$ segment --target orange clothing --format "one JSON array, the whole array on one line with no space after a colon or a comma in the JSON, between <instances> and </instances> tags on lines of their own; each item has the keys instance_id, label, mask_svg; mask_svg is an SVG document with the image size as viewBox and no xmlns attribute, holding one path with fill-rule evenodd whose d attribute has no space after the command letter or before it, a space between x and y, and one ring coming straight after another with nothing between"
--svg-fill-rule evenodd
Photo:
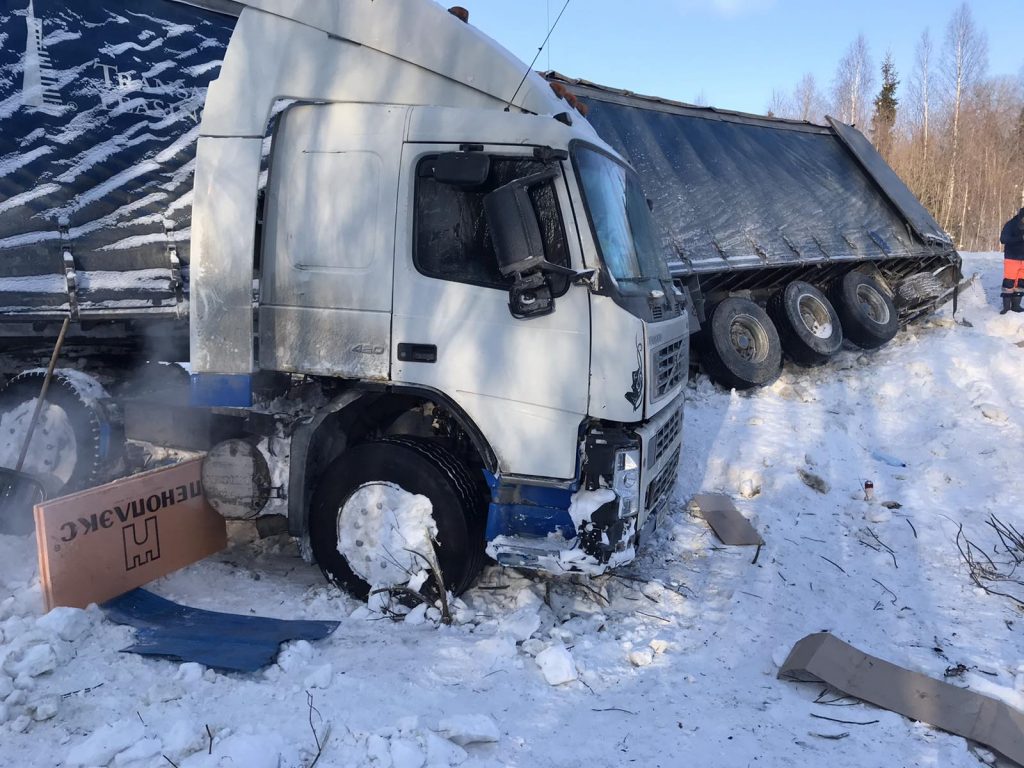
<instances>
[{"instance_id":1,"label":"orange clothing","mask_svg":"<svg viewBox=\"0 0 1024 768\"><path fill-rule=\"evenodd\" d=\"M1007 295L1014 293L1024 293L1024 260L1004 258L1004 278L1002 284L1002 294Z\"/></svg>"}]
</instances>

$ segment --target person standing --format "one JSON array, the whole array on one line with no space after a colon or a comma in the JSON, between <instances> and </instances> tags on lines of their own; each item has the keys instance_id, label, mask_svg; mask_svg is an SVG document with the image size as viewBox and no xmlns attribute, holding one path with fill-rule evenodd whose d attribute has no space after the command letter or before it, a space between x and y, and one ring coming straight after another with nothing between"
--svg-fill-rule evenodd
<instances>
[{"instance_id":1,"label":"person standing","mask_svg":"<svg viewBox=\"0 0 1024 768\"><path fill-rule=\"evenodd\" d=\"M999 241L1004 247L1004 278L1002 284L1002 308L999 314L1004 314L1009 311L1022 312L1021 300L1024 295L1024 207L1003 226Z\"/></svg>"}]
</instances>

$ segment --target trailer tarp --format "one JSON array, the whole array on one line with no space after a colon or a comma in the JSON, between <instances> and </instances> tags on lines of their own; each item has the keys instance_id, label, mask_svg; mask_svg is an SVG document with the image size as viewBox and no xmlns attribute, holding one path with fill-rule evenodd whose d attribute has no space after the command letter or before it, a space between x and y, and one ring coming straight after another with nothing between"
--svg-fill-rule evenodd
<instances>
[{"instance_id":1,"label":"trailer tarp","mask_svg":"<svg viewBox=\"0 0 1024 768\"><path fill-rule=\"evenodd\" d=\"M922 238L930 239L949 244L951 240L949 236L893 170L884 160L862 133L853 127L829 117L829 122L839 138L856 157L888 196Z\"/></svg>"},{"instance_id":2,"label":"trailer tarp","mask_svg":"<svg viewBox=\"0 0 1024 768\"><path fill-rule=\"evenodd\" d=\"M208 83L216 76L236 19L167 0L77 0L74 4L52 0L0 0L0 303L6 312L67 304L66 266L74 272L82 306L137 304L152 307L176 302L169 248L172 244L182 265L187 265L193 167L200 116ZM64 258L65 246L72 256L70 265Z\"/></svg>"},{"instance_id":3,"label":"trailer tarp","mask_svg":"<svg viewBox=\"0 0 1024 768\"><path fill-rule=\"evenodd\" d=\"M843 125L843 130L801 122L773 119L677 104L570 81L570 88L589 108L588 118L602 137L625 156L640 174L674 262L673 273L704 274L726 270L850 260L920 257L936 253L925 237L943 238L945 250L953 249L942 231L857 130Z\"/></svg>"}]
</instances>

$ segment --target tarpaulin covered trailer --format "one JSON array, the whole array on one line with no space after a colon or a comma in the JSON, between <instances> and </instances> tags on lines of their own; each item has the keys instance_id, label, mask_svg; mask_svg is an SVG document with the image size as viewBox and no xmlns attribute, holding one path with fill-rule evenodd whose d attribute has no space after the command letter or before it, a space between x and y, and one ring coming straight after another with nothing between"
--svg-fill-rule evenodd
<instances>
[{"instance_id":1,"label":"tarpaulin covered trailer","mask_svg":"<svg viewBox=\"0 0 1024 768\"><path fill-rule=\"evenodd\" d=\"M43 334L38 329L71 313L76 321L71 342L84 335L103 336L111 347L158 343L164 356L187 354L189 245L195 148L207 85L216 77L236 18L229 15L161 0L138 0L132 3L84 0L71 4L54 0L2 0L0 6L0 343L6 351L27 350ZM36 332L27 333L25 323L35 323Z\"/></svg>"},{"instance_id":2,"label":"tarpaulin covered trailer","mask_svg":"<svg viewBox=\"0 0 1024 768\"><path fill-rule=\"evenodd\" d=\"M603 138L624 155L639 172L663 232L674 278L690 287L700 310L704 299L713 301L730 293L745 291L769 293L796 279L824 285L858 264L874 266L887 281L904 322L951 296L960 277L960 259L949 236L856 128L829 118L827 125L746 114L686 104L611 88L549 72L548 80L564 86L588 108L587 117Z\"/></svg>"}]
</instances>

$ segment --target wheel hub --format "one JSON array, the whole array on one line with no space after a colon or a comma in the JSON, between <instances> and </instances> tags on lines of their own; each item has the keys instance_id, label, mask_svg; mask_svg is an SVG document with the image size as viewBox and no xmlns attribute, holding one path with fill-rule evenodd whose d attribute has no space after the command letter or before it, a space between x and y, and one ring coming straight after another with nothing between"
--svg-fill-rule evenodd
<instances>
[{"instance_id":1,"label":"wheel hub","mask_svg":"<svg viewBox=\"0 0 1024 768\"><path fill-rule=\"evenodd\" d=\"M769 343L767 333L758 321L750 315L740 314L733 319L730 328L730 341L737 354L747 362L759 363L767 358Z\"/></svg>"},{"instance_id":2,"label":"wheel hub","mask_svg":"<svg viewBox=\"0 0 1024 768\"><path fill-rule=\"evenodd\" d=\"M432 514L432 505L427 497L411 493L392 483L384 482L369 482L360 486L350 494L337 513L337 549L354 573L373 587L407 584L414 576L425 568L437 529Z\"/></svg>"},{"instance_id":3,"label":"wheel hub","mask_svg":"<svg viewBox=\"0 0 1024 768\"><path fill-rule=\"evenodd\" d=\"M48 402L41 410L22 469L26 473L36 477L43 485L49 495L57 492L67 484L73 474L77 457L75 434L69 418L63 408ZM14 467L22 448L36 404L36 398L23 402L0 418L0 465Z\"/></svg>"},{"instance_id":4,"label":"wheel hub","mask_svg":"<svg viewBox=\"0 0 1024 768\"><path fill-rule=\"evenodd\" d=\"M875 288L869 285L860 284L856 290L856 297L863 307L868 317L874 322L880 325L884 325L888 324L890 317L889 309L885 301Z\"/></svg>"},{"instance_id":5,"label":"wheel hub","mask_svg":"<svg viewBox=\"0 0 1024 768\"><path fill-rule=\"evenodd\" d=\"M801 294L797 303L800 318L805 327L811 334L820 339L829 339L833 334L834 329L831 320L831 316L824 304L816 297L810 294Z\"/></svg>"}]
</instances>

